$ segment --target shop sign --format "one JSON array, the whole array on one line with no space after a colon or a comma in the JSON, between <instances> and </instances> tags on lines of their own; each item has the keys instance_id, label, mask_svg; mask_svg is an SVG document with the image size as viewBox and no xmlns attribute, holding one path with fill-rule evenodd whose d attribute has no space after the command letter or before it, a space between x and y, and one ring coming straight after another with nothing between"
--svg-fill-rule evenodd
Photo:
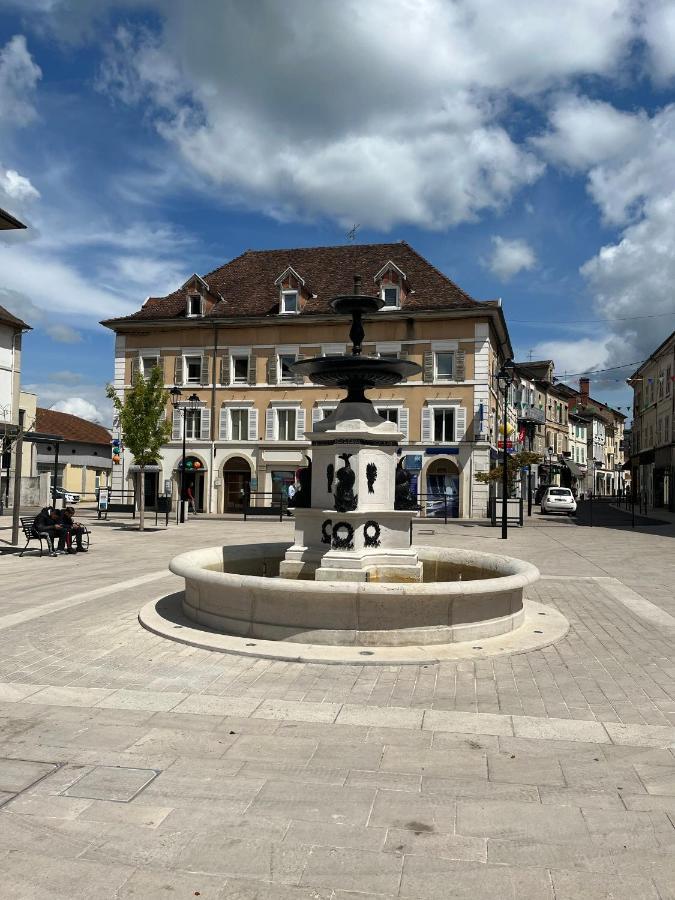
<instances>
[{"instance_id":1,"label":"shop sign","mask_svg":"<svg viewBox=\"0 0 675 900\"><path fill-rule=\"evenodd\" d=\"M403 458L403 467L407 470L422 470L422 460L423 458L421 454L406 454Z\"/></svg>"},{"instance_id":2,"label":"shop sign","mask_svg":"<svg viewBox=\"0 0 675 900\"><path fill-rule=\"evenodd\" d=\"M426 448L425 453L428 455L459 455L459 447L429 447L431 448Z\"/></svg>"}]
</instances>

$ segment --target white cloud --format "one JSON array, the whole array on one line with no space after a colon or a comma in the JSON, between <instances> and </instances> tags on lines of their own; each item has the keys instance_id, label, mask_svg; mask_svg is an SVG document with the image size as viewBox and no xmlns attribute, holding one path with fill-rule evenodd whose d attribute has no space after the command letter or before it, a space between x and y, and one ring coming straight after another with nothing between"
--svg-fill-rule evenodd
<instances>
[{"instance_id":1,"label":"white cloud","mask_svg":"<svg viewBox=\"0 0 675 900\"><path fill-rule=\"evenodd\" d=\"M247 6L230 0L203 0L199 17L178 0L155 3L163 19L160 33L120 28L101 71L100 87L122 101L144 103L154 117L159 131L202 180L216 184L222 201L244 204L283 219L321 216L388 229L399 221L436 228L474 219L483 212L502 208L519 189L538 178L543 168L530 151L516 143L500 122L510 95L531 96L565 79L585 74L612 74L634 32L633 4L624 0L570 0L556 16L543 14L527 0L476 0L448 3L437 0L393 0L387 6L386 40L382 33L382 5L353 0L338 4L312 4L291 0L282 8L270 0Z\"/></svg>"},{"instance_id":2,"label":"white cloud","mask_svg":"<svg viewBox=\"0 0 675 900\"><path fill-rule=\"evenodd\" d=\"M51 407L53 410L71 414L87 420L106 425L110 422L110 416L107 410L100 409L93 403L81 397L75 396L54 403Z\"/></svg>"},{"instance_id":3,"label":"white cloud","mask_svg":"<svg viewBox=\"0 0 675 900\"><path fill-rule=\"evenodd\" d=\"M29 179L12 169L4 169L0 164L0 198L7 198L22 203L40 198L39 191L32 185Z\"/></svg>"},{"instance_id":4,"label":"white cloud","mask_svg":"<svg viewBox=\"0 0 675 900\"><path fill-rule=\"evenodd\" d=\"M16 34L0 50L0 128L17 127L26 125L36 117L36 112L32 103L32 94L41 76L41 70L34 62L27 48L25 36Z\"/></svg>"},{"instance_id":5,"label":"white cloud","mask_svg":"<svg viewBox=\"0 0 675 900\"><path fill-rule=\"evenodd\" d=\"M675 46L675 6L671 0L651 0L645 7L644 19L642 27L642 35L649 49L651 72L657 82L668 82L675 74L675 54L672 50Z\"/></svg>"},{"instance_id":6,"label":"white cloud","mask_svg":"<svg viewBox=\"0 0 675 900\"><path fill-rule=\"evenodd\" d=\"M536 264L536 255L532 247L523 239L508 239L497 236L492 236L493 249L492 254L487 262L488 268L501 279L505 281L522 271L532 270Z\"/></svg>"},{"instance_id":7,"label":"white cloud","mask_svg":"<svg viewBox=\"0 0 675 900\"><path fill-rule=\"evenodd\" d=\"M82 338L81 333L67 324L59 323L53 323L43 327L45 331L55 342L69 344L81 342Z\"/></svg>"},{"instance_id":8,"label":"white cloud","mask_svg":"<svg viewBox=\"0 0 675 900\"><path fill-rule=\"evenodd\" d=\"M556 163L583 171L596 164L619 158L624 159L632 154L647 137L648 123L645 115L628 113L618 110L608 103L574 95L560 96L549 114L550 128L542 135L533 138L532 143L549 159Z\"/></svg>"},{"instance_id":9,"label":"white cloud","mask_svg":"<svg viewBox=\"0 0 675 900\"><path fill-rule=\"evenodd\" d=\"M532 348L533 359L552 359L555 364L555 374L558 379L564 379L566 373L571 375L605 368L608 358L608 349L609 337L606 335L595 338L586 338L574 341L561 341L557 340L540 342Z\"/></svg>"}]
</instances>

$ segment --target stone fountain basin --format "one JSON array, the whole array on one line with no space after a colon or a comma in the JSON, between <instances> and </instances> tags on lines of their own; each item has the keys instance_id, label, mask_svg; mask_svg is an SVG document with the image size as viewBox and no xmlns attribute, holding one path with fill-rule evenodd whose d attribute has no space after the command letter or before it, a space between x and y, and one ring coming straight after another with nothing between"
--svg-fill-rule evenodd
<instances>
[{"instance_id":1,"label":"stone fountain basin","mask_svg":"<svg viewBox=\"0 0 675 900\"><path fill-rule=\"evenodd\" d=\"M311 644L381 646L427 645L475 640L513 632L523 623L523 590L540 578L538 569L530 563L510 557L467 550L417 546L418 556L424 567L423 583L370 583L305 581L278 577L279 566L289 545L285 542L195 549L175 557L168 568L186 581L182 609L188 619L222 633L244 637Z\"/></svg>"}]
</instances>

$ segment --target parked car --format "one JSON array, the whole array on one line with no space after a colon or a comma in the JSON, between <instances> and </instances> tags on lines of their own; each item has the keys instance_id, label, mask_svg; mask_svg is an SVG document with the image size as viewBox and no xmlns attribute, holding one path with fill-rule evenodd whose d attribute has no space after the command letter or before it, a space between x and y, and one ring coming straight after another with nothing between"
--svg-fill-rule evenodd
<instances>
[{"instance_id":1,"label":"parked car","mask_svg":"<svg viewBox=\"0 0 675 900\"><path fill-rule=\"evenodd\" d=\"M68 491L61 487L57 487L54 491L54 495L55 499L60 499L65 500L66 503L78 503L80 500L80 496L79 494Z\"/></svg>"},{"instance_id":2,"label":"parked car","mask_svg":"<svg viewBox=\"0 0 675 900\"><path fill-rule=\"evenodd\" d=\"M544 514L555 512L565 513L569 515L575 513L577 508L576 501L570 489L561 487L549 487L544 494L541 501L541 513Z\"/></svg>"}]
</instances>

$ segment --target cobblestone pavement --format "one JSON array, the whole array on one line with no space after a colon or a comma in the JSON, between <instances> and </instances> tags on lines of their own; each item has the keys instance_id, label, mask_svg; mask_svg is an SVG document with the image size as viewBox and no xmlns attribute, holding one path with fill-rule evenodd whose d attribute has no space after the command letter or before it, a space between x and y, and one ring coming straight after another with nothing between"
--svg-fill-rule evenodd
<instances>
[{"instance_id":1,"label":"cobblestone pavement","mask_svg":"<svg viewBox=\"0 0 675 900\"><path fill-rule=\"evenodd\" d=\"M165 568L171 555L194 546L290 538L291 523L203 521L144 535L95 522L93 548L87 555L54 559L0 556L0 854L4 898L235 898L239 900L367 900L371 898L575 898L675 898L675 528L579 528L569 521L537 519L503 543L494 529L471 525L416 524L416 542L463 546L520 556L538 564L544 576L529 596L566 614L572 629L559 644L528 654L438 665L393 667L303 665L227 656L168 642L140 629L136 617L141 604L181 587Z\"/></svg>"}]
</instances>

